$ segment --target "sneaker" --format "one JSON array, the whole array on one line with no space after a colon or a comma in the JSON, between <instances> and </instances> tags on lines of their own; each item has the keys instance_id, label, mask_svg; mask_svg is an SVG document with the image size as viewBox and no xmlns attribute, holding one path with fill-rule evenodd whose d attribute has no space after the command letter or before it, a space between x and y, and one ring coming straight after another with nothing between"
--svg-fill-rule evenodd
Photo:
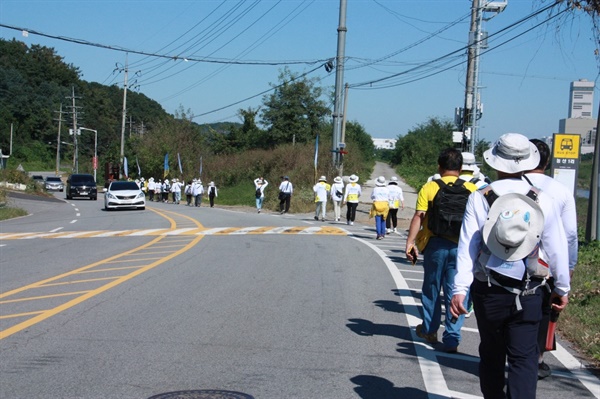
<instances>
[{"instance_id":1,"label":"sneaker","mask_svg":"<svg viewBox=\"0 0 600 399\"><path fill-rule=\"evenodd\" d=\"M387 227L386 232L387 234L391 233L392 230L388 228Z\"/></svg>"},{"instance_id":2,"label":"sneaker","mask_svg":"<svg viewBox=\"0 0 600 399\"><path fill-rule=\"evenodd\" d=\"M325 218L321 218L321 221L324 222L325 222Z\"/></svg>"},{"instance_id":3,"label":"sneaker","mask_svg":"<svg viewBox=\"0 0 600 399\"><path fill-rule=\"evenodd\" d=\"M261 210L259 208L257 212L260 213L261 213Z\"/></svg>"},{"instance_id":4,"label":"sneaker","mask_svg":"<svg viewBox=\"0 0 600 399\"><path fill-rule=\"evenodd\" d=\"M397 233L397 228L393 228L393 233Z\"/></svg>"},{"instance_id":5,"label":"sneaker","mask_svg":"<svg viewBox=\"0 0 600 399\"><path fill-rule=\"evenodd\" d=\"M428 342L433 344L438 342L437 335L436 333L427 334L423 333L422 328L423 328L422 324L419 324L416 328L416 335L421 338L422 338Z\"/></svg>"},{"instance_id":6,"label":"sneaker","mask_svg":"<svg viewBox=\"0 0 600 399\"><path fill-rule=\"evenodd\" d=\"M318 217L316 216L314 216L314 220L318 221Z\"/></svg>"},{"instance_id":7,"label":"sneaker","mask_svg":"<svg viewBox=\"0 0 600 399\"><path fill-rule=\"evenodd\" d=\"M543 379L551 375L552 373L550 368L546 363L542 361L538 366L538 380L541 379Z\"/></svg>"},{"instance_id":8,"label":"sneaker","mask_svg":"<svg viewBox=\"0 0 600 399\"><path fill-rule=\"evenodd\" d=\"M350 225L354 225L354 222L352 221L350 221Z\"/></svg>"},{"instance_id":9,"label":"sneaker","mask_svg":"<svg viewBox=\"0 0 600 399\"><path fill-rule=\"evenodd\" d=\"M466 315L465 313L465 318L470 318L474 311L473 305L472 302L468 309L468 313Z\"/></svg>"}]
</instances>

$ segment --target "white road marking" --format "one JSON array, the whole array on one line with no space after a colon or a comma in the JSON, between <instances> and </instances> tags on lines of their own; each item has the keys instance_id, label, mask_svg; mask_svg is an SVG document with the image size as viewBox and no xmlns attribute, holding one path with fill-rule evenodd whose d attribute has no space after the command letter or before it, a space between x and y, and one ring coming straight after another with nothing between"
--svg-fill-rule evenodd
<instances>
[{"instance_id":1,"label":"white road marking","mask_svg":"<svg viewBox=\"0 0 600 399\"><path fill-rule=\"evenodd\" d=\"M53 233L57 232L63 229L63 227L59 227L59 228L54 229L49 232Z\"/></svg>"}]
</instances>

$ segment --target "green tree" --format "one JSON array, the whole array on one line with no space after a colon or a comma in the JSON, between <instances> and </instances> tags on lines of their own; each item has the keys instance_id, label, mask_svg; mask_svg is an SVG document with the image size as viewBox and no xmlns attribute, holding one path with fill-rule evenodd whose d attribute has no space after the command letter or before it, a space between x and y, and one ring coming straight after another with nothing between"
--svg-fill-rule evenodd
<instances>
[{"instance_id":1,"label":"green tree","mask_svg":"<svg viewBox=\"0 0 600 399\"><path fill-rule=\"evenodd\" d=\"M314 139L324 123L325 117L331 114L324 101L320 99L323 94L323 89L316 85L317 79L308 79L294 74L286 67L279 75L279 85L270 84L274 89L273 93L264 97L263 102L264 106L261 113L261 124L267 128L268 138L266 144L271 147L278 145L295 141L301 143L307 143Z\"/></svg>"}]
</instances>

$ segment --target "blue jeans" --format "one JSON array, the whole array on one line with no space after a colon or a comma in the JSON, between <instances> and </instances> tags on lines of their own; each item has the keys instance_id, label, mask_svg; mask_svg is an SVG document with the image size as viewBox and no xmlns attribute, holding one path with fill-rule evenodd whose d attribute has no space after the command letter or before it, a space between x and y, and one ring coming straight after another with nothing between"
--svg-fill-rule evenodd
<instances>
[{"instance_id":1,"label":"blue jeans","mask_svg":"<svg viewBox=\"0 0 600 399\"><path fill-rule=\"evenodd\" d=\"M385 218L381 215L376 215L375 218L376 226L376 230L377 236L385 236L386 230Z\"/></svg>"},{"instance_id":2,"label":"blue jeans","mask_svg":"<svg viewBox=\"0 0 600 399\"><path fill-rule=\"evenodd\" d=\"M259 197L261 198L256 198L256 207L259 211L262 207L262 203L263 204L264 197Z\"/></svg>"},{"instance_id":3,"label":"blue jeans","mask_svg":"<svg viewBox=\"0 0 600 399\"><path fill-rule=\"evenodd\" d=\"M442 339L445 348L452 348L459 345L461 338L460 330L464 322L464 315L461 315L455 323L451 323L450 304L456 271L457 244L444 238L432 237L429 241L424 252L424 274L422 290L423 324L422 331L427 334L436 333L441 324L441 311L442 297L439 290L443 288L443 298L446 310L446 314L444 323L445 329ZM469 299L465 298L465 307Z\"/></svg>"}]
</instances>

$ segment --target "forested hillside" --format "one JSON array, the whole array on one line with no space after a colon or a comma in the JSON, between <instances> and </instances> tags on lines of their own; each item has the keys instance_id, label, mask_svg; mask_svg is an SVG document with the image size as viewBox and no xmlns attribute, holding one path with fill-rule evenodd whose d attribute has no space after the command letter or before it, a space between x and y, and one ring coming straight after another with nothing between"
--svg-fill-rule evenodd
<instances>
[{"instance_id":1,"label":"forested hillside","mask_svg":"<svg viewBox=\"0 0 600 399\"><path fill-rule=\"evenodd\" d=\"M189 179L201 175L216 182L234 185L258 174L288 174L297 181L309 183L314 179L313 161L316 138L320 137L319 174L333 175L330 147L331 130L329 102L322 99L331 93L316 81L296 76L288 69L280 70L279 81L263 99L263 105L257 109L250 108L238 110L239 121L200 126L194 122L194 115L182 105L175 115L168 114L157 102L138 92L128 91L124 154L128 161L128 176L134 178L143 176L161 178L165 175L164 158L169 153L169 178ZM102 184L104 175L103 165L107 162L117 163L120 156L123 98L123 87L83 81L78 67L66 64L54 49L20 42L0 40L0 147L5 155L9 152L11 125L13 130L13 151L9 161L9 169L21 164L30 169L55 170L57 141L73 143L73 137L68 135L75 116L79 127L97 130L98 141L97 150L99 159L98 180ZM345 172L364 174L368 172L374 151L371 137L357 121L347 124L346 141L349 153L345 158ZM83 131L79 139L79 172L91 172L94 149L94 132ZM64 174L73 170L73 145L62 144L60 165ZM279 152L273 150L293 144L292 149L283 152L305 154L290 165L290 159L277 159ZM243 155L249 151L257 151L253 159ZM57 136L62 116L60 140ZM305 163L309 172L301 172Z\"/></svg>"}]
</instances>

